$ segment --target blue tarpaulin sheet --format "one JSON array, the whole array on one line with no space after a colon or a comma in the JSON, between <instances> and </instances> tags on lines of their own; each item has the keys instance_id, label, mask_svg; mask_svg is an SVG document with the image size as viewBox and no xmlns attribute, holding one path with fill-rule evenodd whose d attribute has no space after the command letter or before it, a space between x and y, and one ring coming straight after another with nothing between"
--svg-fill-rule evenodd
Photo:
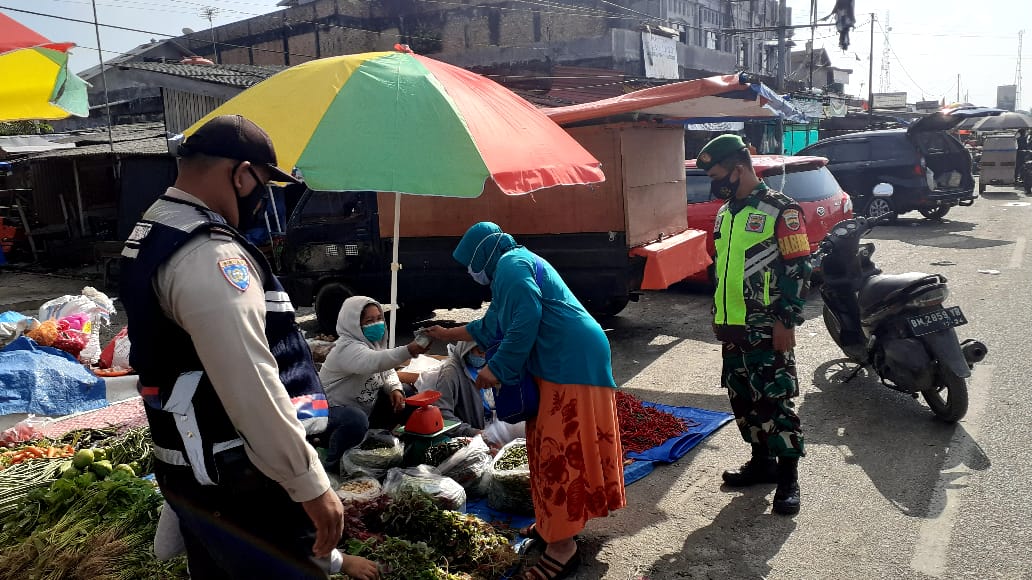
<instances>
[{"instance_id":1,"label":"blue tarpaulin sheet","mask_svg":"<svg viewBox=\"0 0 1032 580\"><path fill-rule=\"evenodd\" d=\"M105 381L91 373L71 355L55 348L41 347L27 337L19 337L0 352L0 414L25 413L48 416L58 416L92 410L107 406Z\"/></svg>"},{"instance_id":2,"label":"blue tarpaulin sheet","mask_svg":"<svg viewBox=\"0 0 1032 580\"><path fill-rule=\"evenodd\" d=\"M689 429L680 435L669 439L660 445L640 453L627 453L627 457L637 460L624 468L625 486L637 481L651 473L657 463L671 463L677 461L714 432L733 419L733 414L691 407L670 406L645 401L644 405L672 414L689 422ZM467 512L489 522L498 522L507 524L517 529L530 525L535 519L531 516L525 516L492 510L487 504L486 498L467 502ZM524 538L518 538L517 546Z\"/></svg>"}]
</instances>

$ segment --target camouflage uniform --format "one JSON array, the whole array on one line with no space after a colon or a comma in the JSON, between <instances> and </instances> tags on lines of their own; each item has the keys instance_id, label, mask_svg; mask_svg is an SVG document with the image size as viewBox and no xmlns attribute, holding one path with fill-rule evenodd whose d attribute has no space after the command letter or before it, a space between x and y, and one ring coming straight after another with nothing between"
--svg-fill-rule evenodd
<instances>
[{"instance_id":1,"label":"camouflage uniform","mask_svg":"<svg viewBox=\"0 0 1032 580\"><path fill-rule=\"evenodd\" d=\"M809 245L800 209L792 199L761 184L747 199L729 201L718 213L714 234L718 251L714 325L718 338L724 342L722 384L728 389L731 405L744 440L767 448L771 454L781 457L801 457L804 453L800 421L791 399L799 394L793 352L776 352L773 348L773 325L778 320L789 329L802 323L803 292L811 270ZM736 251L742 253L737 262L732 255Z\"/></svg>"}]
</instances>

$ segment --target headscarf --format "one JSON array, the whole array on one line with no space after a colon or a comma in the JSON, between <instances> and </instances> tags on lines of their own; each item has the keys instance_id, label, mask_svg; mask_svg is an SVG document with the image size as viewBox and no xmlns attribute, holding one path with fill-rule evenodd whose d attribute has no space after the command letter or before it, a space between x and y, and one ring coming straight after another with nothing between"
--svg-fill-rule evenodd
<instances>
[{"instance_id":1,"label":"headscarf","mask_svg":"<svg viewBox=\"0 0 1032 580\"><path fill-rule=\"evenodd\" d=\"M505 234L497 224L490 222L479 222L471 227L463 236L453 253L453 258L462 265L472 268L473 272L485 271L489 277L493 277L499 258L505 253L518 246L510 234Z\"/></svg>"}]
</instances>

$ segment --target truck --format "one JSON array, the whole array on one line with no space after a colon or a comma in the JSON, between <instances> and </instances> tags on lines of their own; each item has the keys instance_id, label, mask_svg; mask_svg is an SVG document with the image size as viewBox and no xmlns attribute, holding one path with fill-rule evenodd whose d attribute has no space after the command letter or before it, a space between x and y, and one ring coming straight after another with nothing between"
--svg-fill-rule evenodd
<instances>
[{"instance_id":1,"label":"truck","mask_svg":"<svg viewBox=\"0 0 1032 580\"><path fill-rule=\"evenodd\" d=\"M519 242L551 263L588 310L599 317L616 315L644 290L664 289L708 267L711 261L705 245L705 232L687 227L683 127L651 122L604 123L568 128L568 132L601 162L607 181L590 186L558 186L519 196L505 196L489 181L482 196L472 199L401 195L398 304L412 315L440 308L480 307L490 297L489 288L475 284L451 255L463 233L476 222L494 221ZM390 287L395 193L379 192L307 190L292 211L278 253L279 277L295 306L313 306L321 330L332 334L341 304L350 295L368 295L386 303Z\"/></svg>"}]
</instances>

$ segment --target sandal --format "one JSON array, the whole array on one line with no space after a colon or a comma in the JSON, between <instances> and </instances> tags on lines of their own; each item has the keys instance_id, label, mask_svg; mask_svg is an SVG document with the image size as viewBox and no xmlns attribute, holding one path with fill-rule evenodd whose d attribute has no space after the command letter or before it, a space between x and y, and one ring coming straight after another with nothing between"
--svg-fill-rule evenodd
<instances>
[{"instance_id":1,"label":"sandal","mask_svg":"<svg viewBox=\"0 0 1032 580\"><path fill-rule=\"evenodd\" d=\"M518 535L537 542L544 542L542 537L536 528L536 524L531 524L528 526L517 530Z\"/></svg>"},{"instance_id":2,"label":"sandal","mask_svg":"<svg viewBox=\"0 0 1032 580\"><path fill-rule=\"evenodd\" d=\"M578 549L570 558L566 563L561 563L547 554L543 554L536 564L528 571L526 572L524 577L527 578L533 575L533 580L560 580L568 577L575 573L581 564Z\"/></svg>"}]
</instances>

